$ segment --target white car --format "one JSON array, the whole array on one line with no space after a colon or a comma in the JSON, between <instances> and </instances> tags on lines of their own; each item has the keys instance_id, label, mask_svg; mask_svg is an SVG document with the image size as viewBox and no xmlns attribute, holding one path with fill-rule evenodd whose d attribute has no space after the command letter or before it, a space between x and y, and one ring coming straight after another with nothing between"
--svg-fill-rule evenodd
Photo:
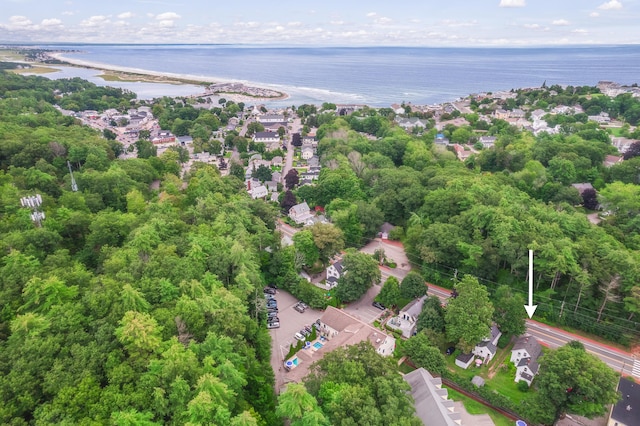
<instances>
[{"instance_id":1,"label":"white car","mask_svg":"<svg viewBox=\"0 0 640 426\"><path fill-rule=\"evenodd\" d=\"M298 332L296 332L294 336L297 340L303 341L306 340L305 336Z\"/></svg>"}]
</instances>

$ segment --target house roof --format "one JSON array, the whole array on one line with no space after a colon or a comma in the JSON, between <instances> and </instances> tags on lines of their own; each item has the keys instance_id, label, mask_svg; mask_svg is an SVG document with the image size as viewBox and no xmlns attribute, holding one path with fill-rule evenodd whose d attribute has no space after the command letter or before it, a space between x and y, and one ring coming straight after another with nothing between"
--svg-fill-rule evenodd
<instances>
[{"instance_id":1,"label":"house roof","mask_svg":"<svg viewBox=\"0 0 640 426\"><path fill-rule=\"evenodd\" d=\"M311 210L310 209L306 201L305 202L295 205L294 206L290 208L289 213L293 213L297 215L307 213Z\"/></svg>"},{"instance_id":2,"label":"house roof","mask_svg":"<svg viewBox=\"0 0 640 426\"><path fill-rule=\"evenodd\" d=\"M536 360L540 356L542 349L541 345L537 341L534 337L527 334L520 337L516 342L513 347L512 352L517 351L526 350L530 357Z\"/></svg>"},{"instance_id":3,"label":"house roof","mask_svg":"<svg viewBox=\"0 0 640 426\"><path fill-rule=\"evenodd\" d=\"M416 415L422 420L423 424L433 426L457 426L456 421L461 419L460 414L452 412L453 404L448 398L448 394L447 390L442 388L442 384L441 379L433 377L428 371L423 368L419 368L403 376L403 378L411 387L411 394L414 400Z\"/></svg>"},{"instance_id":4,"label":"house roof","mask_svg":"<svg viewBox=\"0 0 640 426\"><path fill-rule=\"evenodd\" d=\"M614 407L611 415L611 419L622 424L631 425L640 425L640 385L626 378L620 378L618 386L618 391L622 394L622 398Z\"/></svg>"},{"instance_id":5,"label":"house roof","mask_svg":"<svg viewBox=\"0 0 640 426\"><path fill-rule=\"evenodd\" d=\"M456 360L460 361L465 364L469 362L474 356L473 352L468 354L461 354L456 357Z\"/></svg>"},{"instance_id":6,"label":"house roof","mask_svg":"<svg viewBox=\"0 0 640 426\"><path fill-rule=\"evenodd\" d=\"M327 309L320 319L322 323L326 325L339 332L343 331L346 328L350 325L354 323L354 319L342 311L338 309L328 309L331 307L327 307Z\"/></svg>"},{"instance_id":7,"label":"house roof","mask_svg":"<svg viewBox=\"0 0 640 426\"><path fill-rule=\"evenodd\" d=\"M388 222L384 222L381 226L380 228L380 232L387 233L388 233L395 228L395 226Z\"/></svg>"},{"instance_id":8,"label":"house roof","mask_svg":"<svg viewBox=\"0 0 640 426\"><path fill-rule=\"evenodd\" d=\"M492 342L488 341L484 341L475 346L480 347L487 347L487 348L491 353L495 354L497 350L497 347Z\"/></svg>"},{"instance_id":9,"label":"house roof","mask_svg":"<svg viewBox=\"0 0 640 426\"><path fill-rule=\"evenodd\" d=\"M517 367L522 367L526 366L533 374L537 374L539 369L539 365L536 359L528 358L522 358L519 363Z\"/></svg>"},{"instance_id":10,"label":"house roof","mask_svg":"<svg viewBox=\"0 0 640 426\"><path fill-rule=\"evenodd\" d=\"M401 311L404 312L413 317L417 317L422 312L422 308L427 296L423 296L413 300L406 305Z\"/></svg>"},{"instance_id":11,"label":"house roof","mask_svg":"<svg viewBox=\"0 0 640 426\"><path fill-rule=\"evenodd\" d=\"M257 132L253 135L256 139L273 138L278 138L280 137L276 134L278 133L265 131L263 132Z\"/></svg>"},{"instance_id":12,"label":"house roof","mask_svg":"<svg viewBox=\"0 0 640 426\"><path fill-rule=\"evenodd\" d=\"M578 190L581 195L582 195L583 192L588 189L592 189L593 190L594 188L591 183L585 182L587 183L575 183L571 185Z\"/></svg>"},{"instance_id":13,"label":"house roof","mask_svg":"<svg viewBox=\"0 0 640 426\"><path fill-rule=\"evenodd\" d=\"M329 266L333 266L337 271L340 275L342 272L343 266L341 260L335 262Z\"/></svg>"}]
</instances>

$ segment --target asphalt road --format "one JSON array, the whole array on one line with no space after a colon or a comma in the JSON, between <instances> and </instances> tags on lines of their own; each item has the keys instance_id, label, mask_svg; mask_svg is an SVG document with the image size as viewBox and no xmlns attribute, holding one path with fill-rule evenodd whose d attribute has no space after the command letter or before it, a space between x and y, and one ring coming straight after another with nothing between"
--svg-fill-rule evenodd
<instances>
[{"instance_id":1,"label":"asphalt road","mask_svg":"<svg viewBox=\"0 0 640 426\"><path fill-rule=\"evenodd\" d=\"M526 321L527 332L533 336L544 346L551 348L556 348L564 345L574 340L580 341L588 352L596 356L613 369L623 375L640 378L640 361L636 360L632 354L611 346L547 325L531 319ZM450 296L450 290L429 284L428 294L436 296L445 302Z\"/></svg>"}]
</instances>

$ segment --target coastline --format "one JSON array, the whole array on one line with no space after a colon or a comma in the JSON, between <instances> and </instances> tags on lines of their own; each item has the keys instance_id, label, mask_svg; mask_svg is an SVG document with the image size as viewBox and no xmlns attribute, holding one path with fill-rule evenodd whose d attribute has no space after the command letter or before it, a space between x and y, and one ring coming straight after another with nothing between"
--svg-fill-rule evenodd
<instances>
[{"instance_id":1,"label":"coastline","mask_svg":"<svg viewBox=\"0 0 640 426\"><path fill-rule=\"evenodd\" d=\"M290 98L289 94L278 90L265 88L258 85L237 80L222 79L210 77L185 74L178 74L166 72L159 72L131 67L117 66L78 59L65 56L65 52L50 52L46 54L51 58L61 62L65 65L69 65L82 68L98 70L104 72L99 77L106 81L142 82L174 84L190 84L203 86L203 95L223 97L234 102L244 102L263 101L284 100ZM277 96L253 96L246 90L239 92L221 92L211 93L207 88L211 85L219 85L222 84L242 84L245 89L251 89L257 92L264 91L271 91L277 93Z\"/></svg>"}]
</instances>

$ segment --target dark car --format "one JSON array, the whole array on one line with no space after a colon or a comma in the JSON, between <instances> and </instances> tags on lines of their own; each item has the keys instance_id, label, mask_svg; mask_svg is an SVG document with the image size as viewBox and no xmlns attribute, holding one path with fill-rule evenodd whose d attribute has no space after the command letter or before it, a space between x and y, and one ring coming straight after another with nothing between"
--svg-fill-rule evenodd
<instances>
[{"instance_id":1,"label":"dark car","mask_svg":"<svg viewBox=\"0 0 640 426\"><path fill-rule=\"evenodd\" d=\"M269 300L267 300L267 306L269 307L274 306L272 307L277 307L277 301L273 299Z\"/></svg>"},{"instance_id":2,"label":"dark car","mask_svg":"<svg viewBox=\"0 0 640 426\"><path fill-rule=\"evenodd\" d=\"M268 287L264 287L263 292L266 294L270 294L275 295L276 293L276 292L275 288L270 287L266 286Z\"/></svg>"},{"instance_id":3,"label":"dark car","mask_svg":"<svg viewBox=\"0 0 640 426\"><path fill-rule=\"evenodd\" d=\"M455 347L451 346L446 349L446 355L452 355L454 353L455 349Z\"/></svg>"},{"instance_id":4,"label":"dark car","mask_svg":"<svg viewBox=\"0 0 640 426\"><path fill-rule=\"evenodd\" d=\"M278 312L278 310L277 306L272 306L274 307L267 307L267 312L271 313L274 312Z\"/></svg>"},{"instance_id":5,"label":"dark car","mask_svg":"<svg viewBox=\"0 0 640 426\"><path fill-rule=\"evenodd\" d=\"M307 325L305 325L304 328L309 334L311 334L313 330L313 328L311 326Z\"/></svg>"},{"instance_id":6,"label":"dark car","mask_svg":"<svg viewBox=\"0 0 640 426\"><path fill-rule=\"evenodd\" d=\"M295 310L301 313L305 312L305 308L299 304L296 304L294 307Z\"/></svg>"},{"instance_id":7,"label":"dark car","mask_svg":"<svg viewBox=\"0 0 640 426\"><path fill-rule=\"evenodd\" d=\"M304 329L301 329L299 333L305 336L309 336L311 333L307 330L305 329L307 328L302 328Z\"/></svg>"},{"instance_id":8,"label":"dark car","mask_svg":"<svg viewBox=\"0 0 640 426\"><path fill-rule=\"evenodd\" d=\"M378 302L374 301L371 305L381 310L385 310L386 308L386 307Z\"/></svg>"}]
</instances>

